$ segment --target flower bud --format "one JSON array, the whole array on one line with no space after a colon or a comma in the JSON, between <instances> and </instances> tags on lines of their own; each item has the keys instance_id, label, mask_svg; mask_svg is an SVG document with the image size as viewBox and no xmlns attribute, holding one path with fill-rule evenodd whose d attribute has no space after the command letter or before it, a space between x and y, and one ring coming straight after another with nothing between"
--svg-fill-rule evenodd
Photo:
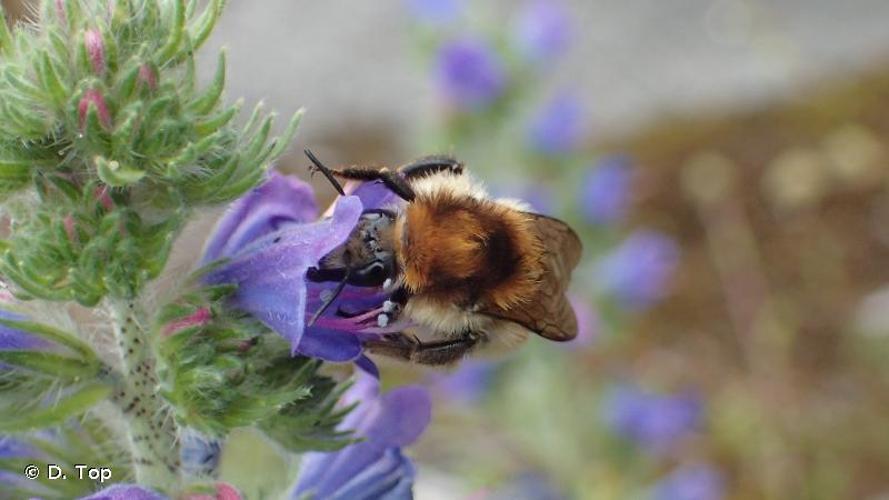
<instances>
[{"instance_id":1,"label":"flower bud","mask_svg":"<svg viewBox=\"0 0 889 500\"><path fill-rule=\"evenodd\" d=\"M155 70L148 64L144 64L139 68L138 77L138 81L140 85L145 85L150 90L156 90L158 82L157 81L157 74Z\"/></svg>"},{"instance_id":2,"label":"flower bud","mask_svg":"<svg viewBox=\"0 0 889 500\"><path fill-rule=\"evenodd\" d=\"M90 89L85 92L78 105L79 125L82 132L85 128L87 115L91 106L95 108L100 122L103 127L107 129L111 128L111 116L104 98L101 92L95 89Z\"/></svg>"},{"instance_id":3,"label":"flower bud","mask_svg":"<svg viewBox=\"0 0 889 500\"><path fill-rule=\"evenodd\" d=\"M64 218L63 223L66 234L69 240L74 244L77 240L76 231L74 219L72 215L69 215Z\"/></svg>"},{"instance_id":4,"label":"flower bud","mask_svg":"<svg viewBox=\"0 0 889 500\"><path fill-rule=\"evenodd\" d=\"M163 333L166 337L180 331L191 327L204 325L211 320L211 314L209 308L205 307L200 308L190 315L174 321L170 323L164 328Z\"/></svg>"},{"instance_id":5,"label":"flower bud","mask_svg":"<svg viewBox=\"0 0 889 500\"><path fill-rule=\"evenodd\" d=\"M107 186L102 186L96 188L94 192L94 196L98 199L103 208L108 211L112 210L114 205L113 201L110 197Z\"/></svg>"},{"instance_id":6,"label":"flower bud","mask_svg":"<svg viewBox=\"0 0 889 500\"><path fill-rule=\"evenodd\" d=\"M64 4L64 0L55 0L54 4L55 4L56 15L61 23L61 24L66 26L68 24L67 15Z\"/></svg>"},{"instance_id":7,"label":"flower bud","mask_svg":"<svg viewBox=\"0 0 889 500\"><path fill-rule=\"evenodd\" d=\"M84 35L85 45L90 63L95 73L98 75L104 74L106 65L105 56L105 48L101 33L95 29L91 29L86 31Z\"/></svg>"}]
</instances>

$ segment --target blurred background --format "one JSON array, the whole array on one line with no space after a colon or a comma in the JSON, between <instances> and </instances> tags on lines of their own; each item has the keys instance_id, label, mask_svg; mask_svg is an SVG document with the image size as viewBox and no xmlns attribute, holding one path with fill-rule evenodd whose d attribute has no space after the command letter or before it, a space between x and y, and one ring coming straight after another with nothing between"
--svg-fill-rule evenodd
<instances>
[{"instance_id":1,"label":"blurred background","mask_svg":"<svg viewBox=\"0 0 889 500\"><path fill-rule=\"evenodd\" d=\"M585 255L571 288L582 331L577 341L558 346L536 338L506 358L468 360L451 373L384 365L386 383L420 381L432 388L436 400L432 428L411 451L419 463L418 499L815 499L889 499L889 157L889 3L882 0L544 0L510 1L427 0L310 2L306 0L231 1L204 57L204 74L209 80L218 47L229 47L228 95L262 101L285 117L303 105L308 109L296 143L279 168L306 177L307 162L298 152L308 145L328 164L396 165L427 153L458 155L495 194L525 198L538 210L570 221L585 242ZM214 218L208 217L189 231L177 250L180 266L192 264ZM329 185L315 178L320 201L333 199ZM2 1L6 8L26 14L20 2ZM258 464L262 476L274 469Z\"/></svg>"}]
</instances>

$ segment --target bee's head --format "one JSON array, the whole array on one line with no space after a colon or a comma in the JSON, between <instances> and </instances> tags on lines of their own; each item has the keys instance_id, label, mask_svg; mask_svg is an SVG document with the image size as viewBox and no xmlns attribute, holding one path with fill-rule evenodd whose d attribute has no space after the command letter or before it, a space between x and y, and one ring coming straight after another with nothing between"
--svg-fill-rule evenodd
<instances>
[{"instance_id":1,"label":"bee's head","mask_svg":"<svg viewBox=\"0 0 889 500\"><path fill-rule=\"evenodd\" d=\"M371 210L364 212L346 242L321 259L318 268L310 273L309 279L317 281L340 281L348 274L347 283L356 286L380 286L388 279L393 277L396 269L392 235L395 218L393 213L383 210Z\"/></svg>"}]
</instances>

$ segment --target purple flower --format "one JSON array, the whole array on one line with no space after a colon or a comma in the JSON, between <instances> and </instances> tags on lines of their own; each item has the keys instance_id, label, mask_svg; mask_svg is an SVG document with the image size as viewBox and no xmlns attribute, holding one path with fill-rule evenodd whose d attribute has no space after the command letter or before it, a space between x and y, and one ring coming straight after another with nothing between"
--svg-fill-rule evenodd
<instances>
[{"instance_id":1,"label":"purple flower","mask_svg":"<svg viewBox=\"0 0 889 500\"><path fill-rule=\"evenodd\" d=\"M484 41L471 38L462 38L445 43L439 50L436 71L436 76L441 94L449 104L462 111L475 111L485 108L499 98L505 89L507 77L504 67L495 51Z\"/></svg>"},{"instance_id":2,"label":"purple flower","mask_svg":"<svg viewBox=\"0 0 889 500\"><path fill-rule=\"evenodd\" d=\"M551 155L569 154L575 150L583 138L585 130L581 105L575 96L568 94L560 94L552 99L541 108L531 122L528 131L529 140L532 147L540 153Z\"/></svg>"},{"instance_id":3,"label":"purple flower","mask_svg":"<svg viewBox=\"0 0 889 500\"><path fill-rule=\"evenodd\" d=\"M610 156L602 159L594 166L588 170L580 186L579 201L580 211L587 221L594 224L611 224L624 217L629 204L632 180L632 169L630 159L625 156Z\"/></svg>"},{"instance_id":4,"label":"purple flower","mask_svg":"<svg viewBox=\"0 0 889 500\"><path fill-rule=\"evenodd\" d=\"M463 11L465 0L405 0L406 7L410 13L414 18L422 23L429 25L441 25L448 24L457 20Z\"/></svg>"},{"instance_id":5,"label":"purple flower","mask_svg":"<svg viewBox=\"0 0 889 500\"><path fill-rule=\"evenodd\" d=\"M27 442L12 436L0 435L0 461L9 460L16 460L37 463L45 462L48 457L41 451ZM43 495L51 493L47 488L39 483L28 479L19 471L14 472L0 469L0 491L17 488L22 494L26 492L32 495Z\"/></svg>"},{"instance_id":6,"label":"purple flower","mask_svg":"<svg viewBox=\"0 0 889 500\"><path fill-rule=\"evenodd\" d=\"M589 300L576 295L570 294L568 298L577 319L578 327L578 333L575 339L563 344L569 349L575 349L593 344L596 340L601 329L600 320L598 315L594 309L590 306Z\"/></svg>"},{"instance_id":7,"label":"purple flower","mask_svg":"<svg viewBox=\"0 0 889 500\"><path fill-rule=\"evenodd\" d=\"M496 364L488 360L472 359L466 359L455 370L449 373L434 373L430 376L431 390L436 394L441 395L454 402L466 405L472 405L482 400L490 387L492 377L496 370Z\"/></svg>"},{"instance_id":8,"label":"purple flower","mask_svg":"<svg viewBox=\"0 0 889 500\"><path fill-rule=\"evenodd\" d=\"M604 406L604 419L616 434L630 440L652 453L659 454L670 452L675 446L699 427L702 417L702 405L700 399L689 393L674 395L659 394L647 391L633 385L622 385L614 389L606 399Z\"/></svg>"},{"instance_id":9,"label":"purple flower","mask_svg":"<svg viewBox=\"0 0 889 500\"><path fill-rule=\"evenodd\" d=\"M0 350L17 350L40 349L46 348L51 345L44 340L22 331L0 324ZM0 319L15 321L23 321L27 319L23 316L0 309Z\"/></svg>"},{"instance_id":10,"label":"purple flower","mask_svg":"<svg viewBox=\"0 0 889 500\"><path fill-rule=\"evenodd\" d=\"M725 483L722 473L713 466L706 464L696 464L681 467L660 481L653 487L651 496L652 500L718 500L724 497Z\"/></svg>"},{"instance_id":11,"label":"purple flower","mask_svg":"<svg viewBox=\"0 0 889 500\"><path fill-rule=\"evenodd\" d=\"M183 469L192 475L201 476L212 477L217 469L221 458L222 450L222 444L220 440L205 436L191 429L185 429L180 436L180 456Z\"/></svg>"},{"instance_id":12,"label":"purple flower","mask_svg":"<svg viewBox=\"0 0 889 500\"><path fill-rule=\"evenodd\" d=\"M297 179L276 174L272 174L266 182L253 190L231 205L215 229L213 237L205 248L203 262L207 263L220 258L232 256L248 244L289 224L298 224L313 221L318 215L314 194L310 186Z\"/></svg>"},{"instance_id":13,"label":"purple flower","mask_svg":"<svg viewBox=\"0 0 889 500\"><path fill-rule=\"evenodd\" d=\"M251 314L291 342L294 352L334 362L355 361L365 368L373 371L372 363L362 356L362 341L404 327L396 321L384 328L378 328L377 317L389 295L380 288L346 286L339 296L311 327L306 327L306 321L323 303L322 297L336 287L336 283L307 283L305 277L308 268L316 265L321 258L347 239L363 210L394 203L393 196L381 183L364 183L356 187L353 195L340 198L327 218L312 222L317 212L310 187L296 179L273 174L267 182L233 204L219 223L205 251L204 264L225 258L221 264L206 275L205 281L210 284L232 283L238 286L231 300L234 306ZM367 312L351 318L343 318L335 315L340 306L347 310Z\"/></svg>"},{"instance_id":14,"label":"purple flower","mask_svg":"<svg viewBox=\"0 0 889 500\"><path fill-rule=\"evenodd\" d=\"M513 23L513 40L519 52L532 62L539 63L548 61L562 54L568 46L571 39L571 27L569 17L563 5L559 2L551 0L531 0L524 4Z\"/></svg>"},{"instance_id":15,"label":"purple flower","mask_svg":"<svg viewBox=\"0 0 889 500\"><path fill-rule=\"evenodd\" d=\"M130 484L115 484L89 496L81 498L81 500L170 500L167 496L162 495L148 488L142 486Z\"/></svg>"},{"instance_id":16,"label":"purple flower","mask_svg":"<svg viewBox=\"0 0 889 500\"><path fill-rule=\"evenodd\" d=\"M400 449L414 442L425 429L430 419L431 405L427 392L418 386L402 387L380 396L379 383L374 377L359 372L359 378L344 396L342 403L346 405L358 403L343 421L339 428L352 431L363 440L332 453L311 452L304 456L298 481L290 497L297 500L307 495L319 500L326 499L410 499L415 472L411 462Z\"/></svg>"},{"instance_id":17,"label":"purple flower","mask_svg":"<svg viewBox=\"0 0 889 500\"><path fill-rule=\"evenodd\" d=\"M612 295L622 307L638 310L649 307L665 296L669 282L679 262L679 247L673 239L661 233L651 230L639 230L628 237L614 250L599 262L597 268L597 280L604 290Z\"/></svg>"},{"instance_id":18,"label":"purple flower","mask_svg":"<svg viewBox=\"0 0 889 500\"><path fill-rule=\"evenodd\" d=\"M0 351L11 350L41 350L50 349L52 344L43 339L34 336L28 333L0 324ZM27 319L26 317L0 309L0 319L15 321L23 321ZM8 365L0 362L0 373L7 369L12 368Z\"/></svg>"}]
</instances>

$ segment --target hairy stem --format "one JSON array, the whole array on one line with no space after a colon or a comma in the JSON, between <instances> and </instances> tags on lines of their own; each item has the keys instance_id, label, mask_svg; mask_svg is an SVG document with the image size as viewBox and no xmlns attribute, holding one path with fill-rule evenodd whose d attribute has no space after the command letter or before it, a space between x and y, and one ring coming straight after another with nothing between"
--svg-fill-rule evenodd
<instances>
[{"instance_id":1,"label":"hairy stem","mask_svg":"<svg viewBox=\"0 0 889 500\"><path fill-rule=\"evenodd\" d=\"M165 489L174 489L178 483L180 467L178 429L169 407L160 395L155 356L139 305L135 300L108 299L108 304L112 316L114 331L120 353L124 378L123 388L114 394L112 399L122 412L126 425L136 479L139 484Z\"/></svg>"}]
</instances>

